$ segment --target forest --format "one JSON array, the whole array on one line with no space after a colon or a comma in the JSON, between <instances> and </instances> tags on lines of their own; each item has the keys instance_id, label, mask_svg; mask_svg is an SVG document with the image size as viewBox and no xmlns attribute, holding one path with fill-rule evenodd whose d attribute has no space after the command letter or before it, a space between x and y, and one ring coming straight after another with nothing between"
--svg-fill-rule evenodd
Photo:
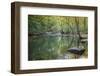
<instances>
[{"instance_id":1,"label":"forest","mask_svg":"<svg viewBox=\"0 0 100 76\"><path fill-rule=\"evenodd\" d=\"M83 46L86 50L86 51L83 55L85 56L83 57L87 57L87 43L88 27L88 18L86 17L69 16L55 16L51 15L53 16L45 15L28 15L28 43L29 49L28 47L29 53L28 52L29 58L29 60L43 60L47 59L45 60L52 59L66 59L66 55L70 54L71 56L72 57L68 56L67 59L74 58L76 58L76 55L72 55L65 50L67 50L72 47L79 47L83 48ZM68 58L69 57L71 58Z\"/></svg>"},{"instance_id":2,"label":"forest","mask_svg":"<svg viewBox=\"0 0 100 76\"><path fill-rule=\"evenodd\" d=\"M29 23L28 21L29 25L28 23L29 30L28 28L29 31L28 31L30 35L32 34L36 34L38 35L41 34L39 35L44 34L47 32L58 33L67 34L71 34L80 32L81 33L85 33L86 35L87 31L87 22L88 22L86 17L76 17L66 16L68 17L64 16L43 16L29 15L28 17Z\"/></svg>"}]
</instances>

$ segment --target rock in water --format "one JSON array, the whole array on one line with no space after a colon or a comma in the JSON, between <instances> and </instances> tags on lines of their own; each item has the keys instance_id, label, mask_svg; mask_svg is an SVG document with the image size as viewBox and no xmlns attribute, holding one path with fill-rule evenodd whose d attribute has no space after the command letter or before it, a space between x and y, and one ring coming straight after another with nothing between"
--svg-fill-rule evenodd
<instances>
[{"instance_id":1,"label":"rock in water","mask_svg":"<svg viewBox=\"0 0 100 76\"><path fill-rule=\"evenodd\" d=\"M84 48L80 48L74 47L67 50L70 52L78 55L82 55L84 53L85 49Z\"/></svg>"}]
</instances>

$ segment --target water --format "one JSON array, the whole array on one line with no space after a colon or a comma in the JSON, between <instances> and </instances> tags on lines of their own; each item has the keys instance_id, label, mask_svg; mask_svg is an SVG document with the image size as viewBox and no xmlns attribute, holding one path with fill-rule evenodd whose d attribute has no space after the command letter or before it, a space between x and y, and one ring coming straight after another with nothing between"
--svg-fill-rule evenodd
<instances>
[{"instance_id":1,"label":"water","mask_svg":"<svg viewBox=\"0 0 100 76\"><path fill-rule=\"evenodd\" d=\"M29 36L28 43L28 60L46 60L61 59L74 59L83 58L87 58L87 42L83 43L81 43L78 37L72 36L34 36L36 37L32 36L30 38ZM73 47L81 47L86 49L84 53L84 54L81 55L81 56L68 52L68 49Z\"/></svg>"}]
</instances>

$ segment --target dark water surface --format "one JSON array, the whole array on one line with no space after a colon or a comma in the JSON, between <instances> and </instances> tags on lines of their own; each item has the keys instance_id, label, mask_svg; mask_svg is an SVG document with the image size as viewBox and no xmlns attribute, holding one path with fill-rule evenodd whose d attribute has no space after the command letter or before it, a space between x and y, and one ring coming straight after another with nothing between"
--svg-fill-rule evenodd
<instances>
[{"instance_id":1,"label":"dark water surface","mask_svg":"<svg viewBox=\"0 0 100 76\"><path fill-rule=\"evenodd\" d=\"M31 36L30 38L29 36L28 43L28 60L46 60L61 59L72 59L83 58L87 58L88 54L86 53L88 53L87 46L87 42L82 43L78 37L72 36ZM68 51L69 48L73 48L74 47L81 48L85 48L85 52L80 56L69 52Z\"/></svg>"}]
</instances>

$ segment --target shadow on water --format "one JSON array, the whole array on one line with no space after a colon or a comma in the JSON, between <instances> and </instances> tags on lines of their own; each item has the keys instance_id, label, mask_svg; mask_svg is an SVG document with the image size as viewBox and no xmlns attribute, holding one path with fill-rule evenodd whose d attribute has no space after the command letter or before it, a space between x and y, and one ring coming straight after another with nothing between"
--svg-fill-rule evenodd
<instances>
[{"instance_id":1,"label":"shadow on water","mask_svg":"<svg viewBox=\"0 0 100 76\"><path fill-rule=\"evenodd\" d=\"M38 37L31 36L30 38L29 36L28 43L28 51L29 49L28 54L28 60L44 60L59 59L72 59L83 58L87 58L87 50L88 52L87 47L87 42L82 43L80 39L78 37L66 36L36 36ZM80 56L81 55L78 55L68 52L68 49L72 47L78 47L85 48L85 52Z\"/></svg>"}]
</instances>

